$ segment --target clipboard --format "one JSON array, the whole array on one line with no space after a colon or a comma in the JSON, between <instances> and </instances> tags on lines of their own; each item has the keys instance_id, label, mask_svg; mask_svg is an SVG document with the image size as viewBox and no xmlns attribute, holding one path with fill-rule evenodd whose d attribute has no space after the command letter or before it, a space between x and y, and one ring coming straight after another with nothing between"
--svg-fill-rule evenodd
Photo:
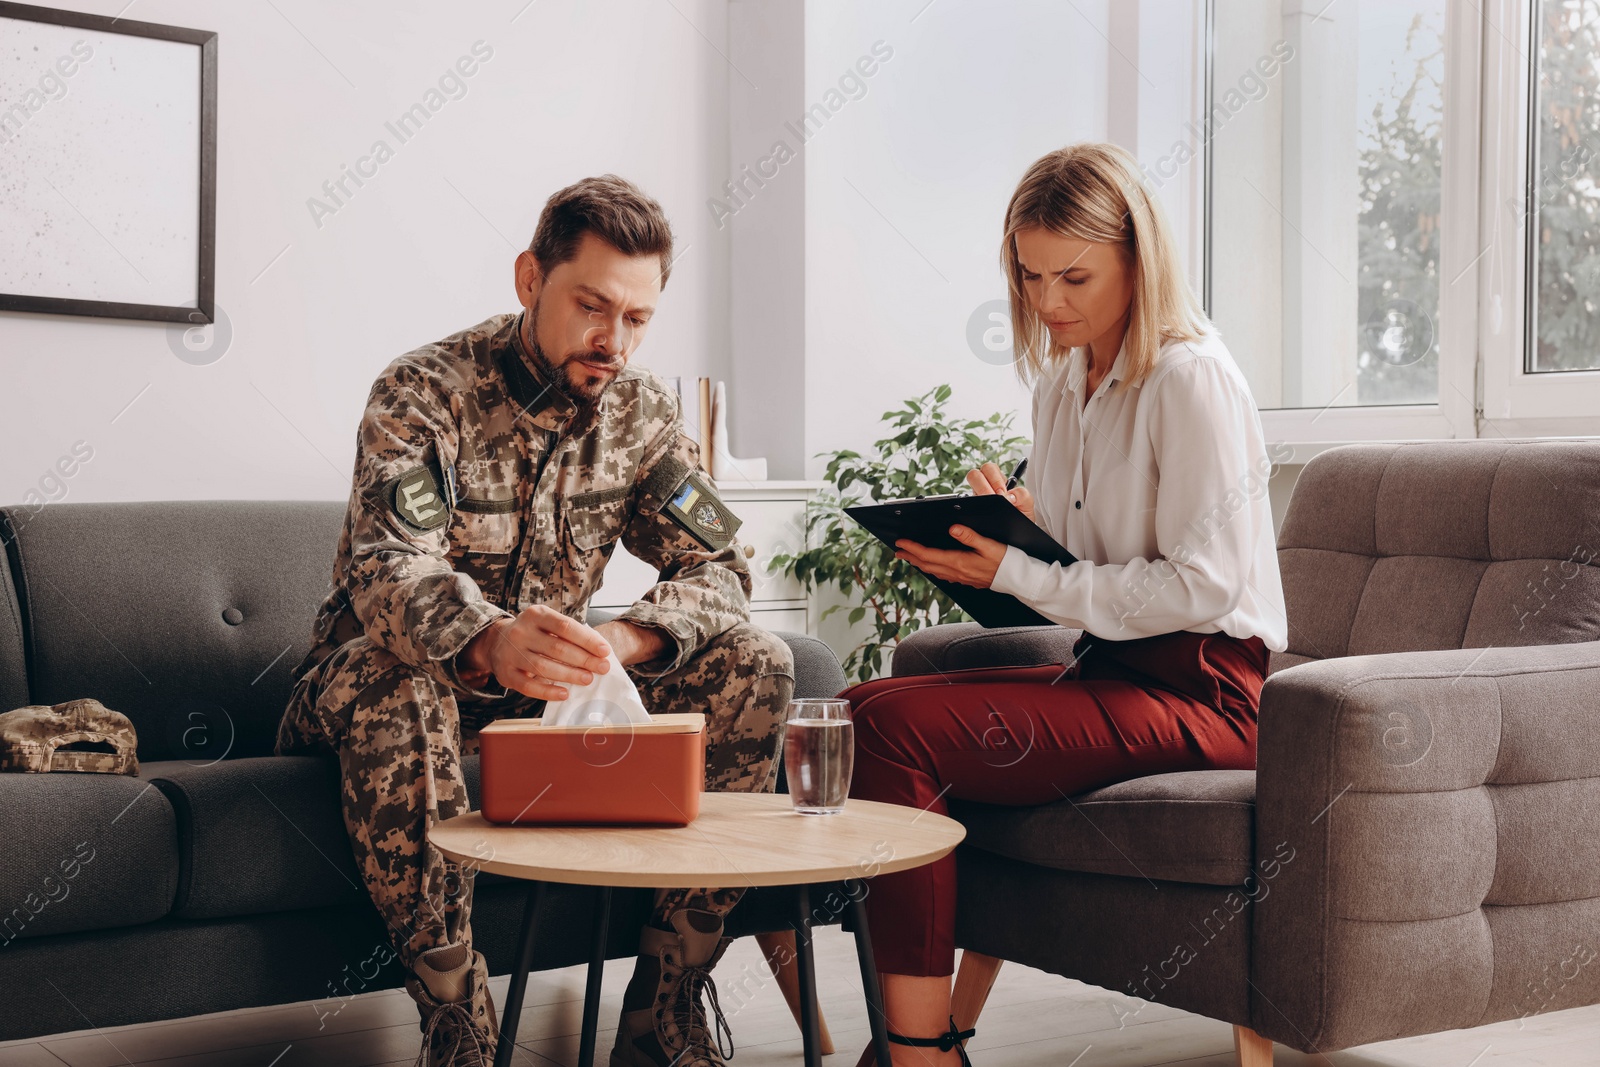
<instances>
[{"instance_id":1,"label":"clipboard","mask_svg":"<svg viewBox=\"0 0 1600 1067\"><path fill-rule=\"evenodd\" d=\"M1067 566L1078 560L1002 495L952 494L845 507L845 513L891 548L896 540L907 539L931 548L967 550L948 533L950 525L965 525L981 535L1023 551L1032 558ZM924 575L985 628L1057 625L1009 594L950 582Z\"/></svg>"}]
</instances>

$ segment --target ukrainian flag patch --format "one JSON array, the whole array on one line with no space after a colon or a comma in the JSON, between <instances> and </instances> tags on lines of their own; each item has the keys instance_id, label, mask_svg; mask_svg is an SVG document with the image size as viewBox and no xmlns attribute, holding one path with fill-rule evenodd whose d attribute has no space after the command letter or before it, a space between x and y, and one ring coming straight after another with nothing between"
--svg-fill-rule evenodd
<instances>
[{"instance_id":1,"label":"ukrainian flag patch","mask_svg":"<svg viewBox=\"0 0 1600 1067\"><path fill-rule=\"evenodd\" d=\"M675 492L663 509L676 523L708 549L719 551L732 542L740 522L717 496L700 471L691 472Z\"/></svg>"}]
</instances>

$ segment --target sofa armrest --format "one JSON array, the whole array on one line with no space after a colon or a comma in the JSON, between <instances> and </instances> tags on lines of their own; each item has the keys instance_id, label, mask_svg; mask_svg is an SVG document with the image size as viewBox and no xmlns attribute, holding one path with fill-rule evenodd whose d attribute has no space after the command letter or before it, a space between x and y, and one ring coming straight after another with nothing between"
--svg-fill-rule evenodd
<instances>
[{"instance_id":1,"label":"sofa armrest","mask_svg":"<svg viewBox=\"0 0 1600 1067\"><path fill-rule=\"evenodd\" d=\"M1252 1018L1257 1031L1302 1050L1330 1051L1368 1042L1464 1027L1600 1001L1600 833L1600 641L1562 645L1433 651L1351 657L1301 664L1269 677L1262 691L1258 752L1255 886L1246 886L1254 907Z\"/></svg>"},{"instance_id":2,"label":"sofa armrest","mask_svg":"<svg viewBox=\"0 0 1600 1067\"><path fill-rule=\"evenodd\" d=\"M771 631L788 645L793 658L795 686L794 698L826 698L836 696L845 689L848 683L838 659L829 646L816 637L798 632Z\"/></svg>"},{"instance_id":3,"label":"sofa armrest","mask_svg":"<svg viewBox=\"0 0 1600 1067\"><path fill-rule=\"evenodd\" d=\"M1072 649L1082 630L1056 625L1042 626L986 628L977 623L954 623L933 626L916 632L897 644L891 662L891 676L940 673L971 668L1049 664L1070 665L1074 660Z\"/></svg>"}]
</instances>

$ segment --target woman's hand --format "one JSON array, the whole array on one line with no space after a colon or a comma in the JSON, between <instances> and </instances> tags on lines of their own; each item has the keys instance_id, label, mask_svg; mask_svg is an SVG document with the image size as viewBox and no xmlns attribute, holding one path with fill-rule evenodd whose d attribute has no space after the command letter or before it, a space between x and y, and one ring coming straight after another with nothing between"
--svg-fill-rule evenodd
<instances>
[{"instance_id":1,"label":"woman's hand","mask_svg":"<svg viewBox=\"0 0 1600 1067\"><path fill-rule=\"evenodd\" d=\"M1019 485L1010 489L1005 488L1007 479L996 463L984 463L981 468L969 471L966 477L975 495L1003 494L1030 520L1034 520L1034 502L1029 490Z\"/></svg>"},{"instance_id":2,"label":"woman's hand","mask_svg":"<svg viewBox=\"0 0 1600 1067\"><path fill-rule=\"evenodd\" d=\"M981 536L965 526L950 527L949 533L966 549L946 550L930 548L905 539L895 541L895 557L908 562L933 577L979 588L990 588L1008 547L1000 542Z\"/></svg>"}]
</instances>

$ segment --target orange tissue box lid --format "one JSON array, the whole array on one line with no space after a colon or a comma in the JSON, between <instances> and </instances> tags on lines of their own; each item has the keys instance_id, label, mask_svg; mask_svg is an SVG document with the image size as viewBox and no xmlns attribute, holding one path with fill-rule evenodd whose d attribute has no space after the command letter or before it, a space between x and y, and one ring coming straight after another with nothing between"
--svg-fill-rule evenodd
<instances>
[{"instance_id":1,"label":"orange tissue box lid","mask_svg":"<svg viewBox=\"0 0 1600 1067\"><path fill-rule=\"evenodd\" d=\"M482 814L488 822L504 824L632 824L687 825L697 816L704 784L704 715L696 713L656 715L646 724L547 726L538 718L500 718L479 731Z\"/></svg>"}]
</instances>

